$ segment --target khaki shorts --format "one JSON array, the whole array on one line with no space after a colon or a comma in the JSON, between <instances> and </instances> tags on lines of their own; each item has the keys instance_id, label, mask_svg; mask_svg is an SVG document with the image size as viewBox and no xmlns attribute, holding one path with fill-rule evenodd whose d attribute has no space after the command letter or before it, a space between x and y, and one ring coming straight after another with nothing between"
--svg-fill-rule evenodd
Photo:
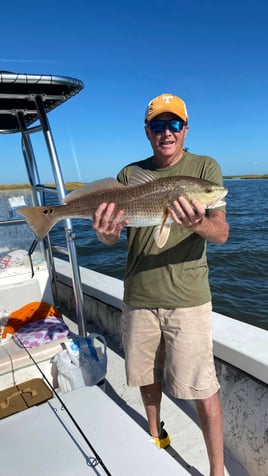
<instances>
[{"instance_id":1,"label":"khaki shorts","mask_svg":"<svg viewBox=\"0 0 268 476\"><path fill-rule=\"evenodd\" d=\"M215 394L220 387L216 377L213 354L211 302L203 305L189 308L165 309L138 309L130 307L124 304L121 325L123 346L125 355L127 382L129 386L143 386L162 381L164 376L166 390L176 398L187 399L200 399L207 398Z\"/></svg>"}]
</instances>

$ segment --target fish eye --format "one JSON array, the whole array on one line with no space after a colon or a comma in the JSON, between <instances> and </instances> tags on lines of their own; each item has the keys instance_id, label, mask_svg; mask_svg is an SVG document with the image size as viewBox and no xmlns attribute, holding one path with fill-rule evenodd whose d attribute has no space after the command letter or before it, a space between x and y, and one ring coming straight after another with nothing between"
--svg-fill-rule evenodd
<instances>
[{"instance_id":1,"label":"fish eye","mask_svg":"<svg viewBox=\"0 0 268 476\"><path fill-rule=\"evenodd\" d=\"M206 193L211 193L212 191L212 189L206 189Z\"/></svg>"}]
</instances>

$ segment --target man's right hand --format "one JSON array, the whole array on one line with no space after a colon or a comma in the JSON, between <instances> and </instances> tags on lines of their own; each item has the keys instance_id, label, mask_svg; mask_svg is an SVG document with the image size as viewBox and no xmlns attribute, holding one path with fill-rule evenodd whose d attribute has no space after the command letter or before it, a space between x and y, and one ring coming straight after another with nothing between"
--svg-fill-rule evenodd
<instances>
[{"instance_id":1,"label":"man's right hand","mask_svg":"<svg viewBox=\"0 0 268 476\"><path fill-rule=\"evenodd\" d=\"M113 203L102 203L97 209L94 214L92 226L96 230L99 240L106 244L115 244L118 240L120 236L122 228L130 223L128 220L123 220L124 210L120 210L114 215L116 205Z\"/></svg>"}]
</instances>

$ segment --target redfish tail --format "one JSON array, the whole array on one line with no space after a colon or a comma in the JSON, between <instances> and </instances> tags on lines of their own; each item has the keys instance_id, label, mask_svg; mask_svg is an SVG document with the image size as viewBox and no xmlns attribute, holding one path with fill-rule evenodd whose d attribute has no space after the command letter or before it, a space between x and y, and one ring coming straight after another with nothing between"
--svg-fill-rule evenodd
<instances>
[{"instance_id":1,"label":"redfish tail","mask_svg":"<svg viewBox=\"0 0 268 476\"><path fill-rule=\"evenodd\" d=\"M53 215L48 207L42 206L36 206L31 207L21 207L16 209L16 213L23 216L26 220L28 224L36 236L39 241L44 238L57 221Z\"/></svg>"}]
</instances>

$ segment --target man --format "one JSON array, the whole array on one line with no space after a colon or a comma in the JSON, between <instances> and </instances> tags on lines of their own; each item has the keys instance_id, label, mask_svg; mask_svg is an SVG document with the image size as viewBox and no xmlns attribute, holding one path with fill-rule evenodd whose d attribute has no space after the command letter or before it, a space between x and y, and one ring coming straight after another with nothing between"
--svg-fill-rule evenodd
<instances>
[{"instance_id":1,"label":"man","mask_svg":"<svg viewBox=\"0 0 268 476\"><path fill-rule=\"evenodd\" d=\"M229 228L225 218L225 207L207 211L202 204L195 200L191 204L183 197L179 197L173 203L171 232L167 242L163 248L157 248L153 238L153 228L128 228L128 258L124 286L124 303L122 315L122 336L126 362L127 383L132 386L139 386L148 419L149 432L160 447L166 447L171 441L161 422L160 411L164 365L166 390L177 398L195 400L200 421L209 457L211 476L224 476L222 412L218 394L219 385L216 377L212 349L211 297L208 279L208 269L206 255L206 241L221 244L228 239ZM210 157L192 154L183 149L188 130L188 116L184 100L170 94L162 94L151 101L147 107L145 119L145 132L153 150L153 156L125 167L118 175L118 180L127 185L134 165L152 171L156 178L178 175L194 176L221 184L222 176L219 165ZM116 204L102 203L96 211L93 224L101 241L107 244L114 244L119 238L122 227L128 224L122 210L116 212L115 218L111 219Z\"/></svg>"}]
</instances>

